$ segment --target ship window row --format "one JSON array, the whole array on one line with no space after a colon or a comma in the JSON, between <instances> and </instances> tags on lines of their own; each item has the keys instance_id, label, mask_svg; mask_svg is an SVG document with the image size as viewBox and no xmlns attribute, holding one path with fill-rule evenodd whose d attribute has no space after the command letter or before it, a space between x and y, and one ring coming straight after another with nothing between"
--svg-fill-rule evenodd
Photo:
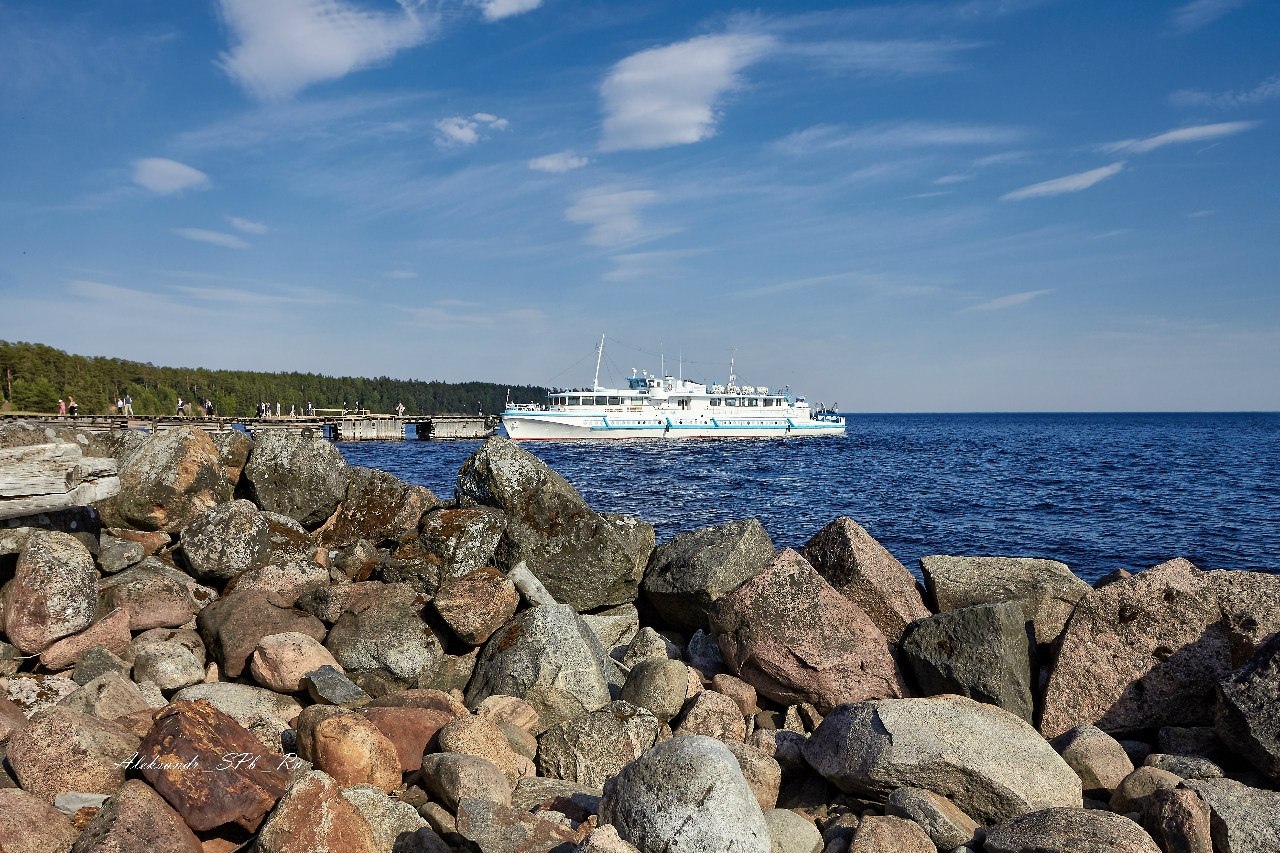
<instances>
[{"instance_id":1,"label":"ship window row","mask_svg":"<svg viewBox=\"0 0 1280 853\"><path fill-rule=\"evenodd\" d=\"M560 406L638 406L643 404L645 398L637 397L627 397L603 395L559 395L551 398L553 405Z\"/></svg>"},{"instance_id":2,"label":"ship window row","mask_svg":"<svg viewBox=\"0 0 1280 853\"><path fill-rule=\"evenodd\" d=\"M730 407L767 407L780 406L784 405L783 399L748 397L744 398L734 397L727 397L725 398L711 398L709 402L712 407L717 407L722 405Z\"/></svg>"}]
</instances>

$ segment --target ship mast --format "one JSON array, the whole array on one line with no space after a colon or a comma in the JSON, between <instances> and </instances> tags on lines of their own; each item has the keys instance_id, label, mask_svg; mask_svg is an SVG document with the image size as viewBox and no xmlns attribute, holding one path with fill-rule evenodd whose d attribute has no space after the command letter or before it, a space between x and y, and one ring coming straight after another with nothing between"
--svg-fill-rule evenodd
<instances>
[{"instance_id":1,"label":"ship mast","mask_svg":"<svg viewBox=\"0 0 1280 853\"><path fill-rule=\"evenodd\" d=\"M593 383L593 391L599 390L599 373L602 359L605 336L606 335L602 334L601 340L597 348L598 352L597 357L597 361Z\"/></svg>"},{"instance_id":2,"label":"ship mast","mask_svg":"<svg viewBox=\"0 0 1280 853\"><path fill-rule=\"evenodd\" d=\"M735 361L736 355L736 348L734 348L731 354L728 385L730 388L736 386Z\"/></svg>"}]
</instances>

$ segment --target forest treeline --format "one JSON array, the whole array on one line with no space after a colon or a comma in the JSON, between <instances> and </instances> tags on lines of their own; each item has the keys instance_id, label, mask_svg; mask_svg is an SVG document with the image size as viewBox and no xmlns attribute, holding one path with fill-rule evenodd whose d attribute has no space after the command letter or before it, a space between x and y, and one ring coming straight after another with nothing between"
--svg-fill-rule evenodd
<instances>
[{"instance_id":1,"label":"forest treeline","mask_svg":"<svg viewBox=\"0 0 1280 853\"><path fill-rule=\"evenodd\" d=\"M376 413L392 413L399 402L404 404L407 414L489 414L501 412L509 390L511 400L522 402L541 401L547 390L536 386L511 386L487 382L454 383L386 378L334 377L311 373L275 373L168 367L113 358L77 356L42 344L0 341L0 381L6 410L56 413L59 399L74 396L81 415L114 414L116 398L131 395L135 415L174 415L179 396L190 404L189 415L207 399L212 401L217 415L234 417L253 416L260 401L274 407L278 401L286 414L294 405L300 413L309 401L318 409L362 408Z\"/></svg>"}]
</instances>

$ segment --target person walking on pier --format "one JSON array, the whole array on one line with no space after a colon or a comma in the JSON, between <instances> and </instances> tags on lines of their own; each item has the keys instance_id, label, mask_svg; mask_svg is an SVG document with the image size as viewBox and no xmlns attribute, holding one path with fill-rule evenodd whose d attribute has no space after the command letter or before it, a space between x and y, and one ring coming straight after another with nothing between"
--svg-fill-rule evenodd
<instances>
[{"instance_id":1,"label":"person walking on pier","mask_svg":"<svg viewBox=\"0 0 1280 853\"><path fill-rule=\"evenodd\" d=\"M306 404L306 417L314 417L314 407L312 402L308 401Z\"/></svg>"},{"instance_id":2,"label":"person walking on pier","mask_svg":"<svg viewBox=\"0 0 1280 853\"><path fill-rule=\"evenodd\" d=\"M176 412L178 418L185 418L185 402L180 395L177 401Z\"/></svg>"},{"instance_id":3,"label":"person walking on pier","mask_svg":"<svg viewBox=\"0 0 1280 853\"><path fill-rule=\"evenodd\" d=\"M204 404L206 418L212 419L214 412L214 406L212 400L206 397Z\"/></svg>"},{"instance_id":4,"label":"person walking on pier","mask_svg":"<svg viewBox=\"0 0 1280 853\"><path fill-rule=\"evenodd\" d=\"M133 416L132 399L130 394L126 394L124 398L124 410L123 412L124 416L129 417Z\"/></svg>"},{"instance_id":5,"label":"person walking on pier","mask_svg":"<svg viewBox=\"0 0 1280 853\"><path fill-rule=\"evenodd\" d=\"M124 411L124 402L122 398L118 396L116 402L116 409L118 417L122 416Z\"/></svg>"},{"instance_id":6,"label":"person walking on pier","mask_svg":"<svg viewBox=\"0 0 1280 853\"><path fill-rule=\"evenodd\" d=\"M405 411L405 407L402 402L398 402L396 407L396 411L397 417L402 417Z\"/></svg>"},{"instance_id":7,"label":"person walking on pier","mask_svg":"<svg viewBox=\"0 0 1280 853\"><path fill-rule=\"evenodd\" d=\"M58 401L58 415L62 417L66 416L67 412L67 408L66 404L64 400L60 398Z\"/></svg>"},{"instance_id":8,"label":"person walking on pier","mask_svg":"<svg viewBox=\"0 0 1280 853\"><path fill-rule=\"evenodd\" d=\"M296 405L291 403L289 414L289 418L296 418Z\"/></svg>"},{"instance_id":9,"label":"person walking on pier","mask_svg":"<svg viewBox=\"0 0 1280 853\"><path fill-rule=\"evenodd\" d=\"M275 406L275 415L278 419L281 414L281 405L279 401L276 401Z\"/></svg>"},{"instance_id":10,"label":"person walking on pier","mask_svg":"<svg viewBox=\"0 0 1280 853\"><path fill-rule=\"evenodd\" d=\"M72 396L68 394L67 399L67 412L72 419L76 418L78 411L78 405Z\"/></svg>"}]
</instances>

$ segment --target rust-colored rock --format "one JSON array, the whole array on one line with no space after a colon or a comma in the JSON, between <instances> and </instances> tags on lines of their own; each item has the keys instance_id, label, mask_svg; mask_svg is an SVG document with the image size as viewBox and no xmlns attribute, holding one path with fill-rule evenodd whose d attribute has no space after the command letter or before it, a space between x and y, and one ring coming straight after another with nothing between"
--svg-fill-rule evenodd
<instances>
[{"instance_id":1,"label":"rust-colored rock","mask_svg":"<svg viewBox=\"0 0 1280 853\"><path fill-rule=\"evenodd\" d=\"M155 722L138 750L137 765L149 783L173 806L193 830L205 831L231 822L255 832L284 792L289 780L288 763L284 756L268 752L253 734L205 700L175 702L157 714Z\"/></svg>"},{"instance_id":2,"label":"rust-colored rock","mask_svg":"<svg viewBox=\"0 0 1280 853\"><path fill-rule=\"evenodd\" d=\"M360 713L394 744L402 772L412 772L420 769L424 752L439 730L455 718L451 713L434 709L409 707L374 707L365 709Z\"/></svg>"},{"instance_id":3,"label":"rust-colored rock","mask_svg":"<svg viewBox=\"0 0 1280 853\"><path fill-rule=\"evenodd\" d=\"M205 431L196 427L181 427L148 436L140 448L120 466L121 492L109 501L111 510L132 526L145 530L178 531L190 520L215 504L231 500L231 485L217 447Z\"/></svg>"},{"instance_id":4,"label":"rust-colored rock","mask_svg":"<svg viewBox=\"0 0 1280 853\"><path fill-rule=\"evenodd\" d=\"M40 654L41 665L50 670L56 671L71 668L82 653L93 647L100 646L116 654L121 654L128 646L131 640L129 611L125 608L116 608L80 633L55 642Z\"/></svg>"},{"instance_id":5,"label":"rust-colored rock","mask_svg":"<svg viewBox=\"0 0 1280 853\"><path fill-rule=\"evenodd\" d=\"M343 796L339 784L321 771L311 771L295 780L262 827L257 843L260 853L381 853L374 832L360 811Z\"/></svg>"},{"instance_id":6,"label":"rust-colored rock","mask_svg":"<svg viewBox=\"0 0 1280 853\"><path fill-rule=\"evenodd\" d=\"M820 574L838 591L863 610L892 643L899 642L907 625L913 621L931 615L920 597L915 580L907 568L853 519L840 516L824 527L801 549L801 553Z\"/></svg>"},{"instance_id":7,"label":"rust-colored rock","mask_svg":"<svg viewBox=\"0 0 1280 853\"><path fill-rule=\"evenodd\" d=\"M130 780L123 785L104 805L84 829L72 848L72 853L202 853L202 844L182 818L160 795L142 781Z\"/></svg>"},{"instance_id":8,"label":"rust-colored rock","mask_svg":"<svg viewBox=\"0 0 1280 853\"><path fill-rule=\"evenodd\" d=\"M520 600L514 583L494 567L482 567L459 577L445 579L432 602L434 609L462 641L470 645L480 645L514 615Z\"/></svg>"},{"instance_id":9,"label":"rust-colored rock","mask_svg":"<svg viewBox=\"0 0 1280 853\"><path fill-rule=\"evenodd\" d=\"M8 761L23 789L51 803L58 794L72 791L111 794L125 781L125 766L138 748L139 739L125 728L115 723L56 706L35 714L27 725L13 734L8 741Z\"/></svg>"},{"instance_id":10,"label":"rust-colored rock","mask_svg":"<svg viewBox=\"0 0 1280 853\"><path fill-rule=\"evenodd\" d=\"M47 802L21 789L15 788L0 788L0 850L4 853L68 853L77 834L70 819Z\"/></svg>"},{"instance_id":11,"label":"rust-colored rock","mask_svg":"<svg viewBox=\"0 0 1280 853\"><path fill-rule=\"evenodd\" d=\"M718 602L713 617L713 631L726 662L737 674L764 695L784 704L810 702L824 710L844 703L876 698L893 698L901 695L900 680L886 637L864 612L828 584L796 551L785 549L765 568Z\"/></svg>"},{"instance_id":12,"label":"rust-colored rock","mask_svg":"<svg viewBox=\"0 0 1280 853\"><path fill-rule=\"evenodd\" d=\"M249 658L263 638L270 635L291 632L303 633L319 641L324 641L327 632L322 622L314 616L301 611L272 604L262 592L253 590L231 592L201 611L198 621L199 631L207 646L216 656L225 674L231 677L239 676L247 666Z\"/></svg>"},{"instance_id":13,"label":"rust-colored rock","mask_svg":"<svg viewBox=\"0 0 1280 853\"><path fill-rule=\"evenodd\" d=\"M301 757L312 762L316 768L325 772L343 787L362 784L372 785L389 792L402 786L401 763L394 743L381 732L370 720L359 714L349 713L335 715L322 720L313 727L306 750L300 753Z\"/></svg>"}]
</instances>

